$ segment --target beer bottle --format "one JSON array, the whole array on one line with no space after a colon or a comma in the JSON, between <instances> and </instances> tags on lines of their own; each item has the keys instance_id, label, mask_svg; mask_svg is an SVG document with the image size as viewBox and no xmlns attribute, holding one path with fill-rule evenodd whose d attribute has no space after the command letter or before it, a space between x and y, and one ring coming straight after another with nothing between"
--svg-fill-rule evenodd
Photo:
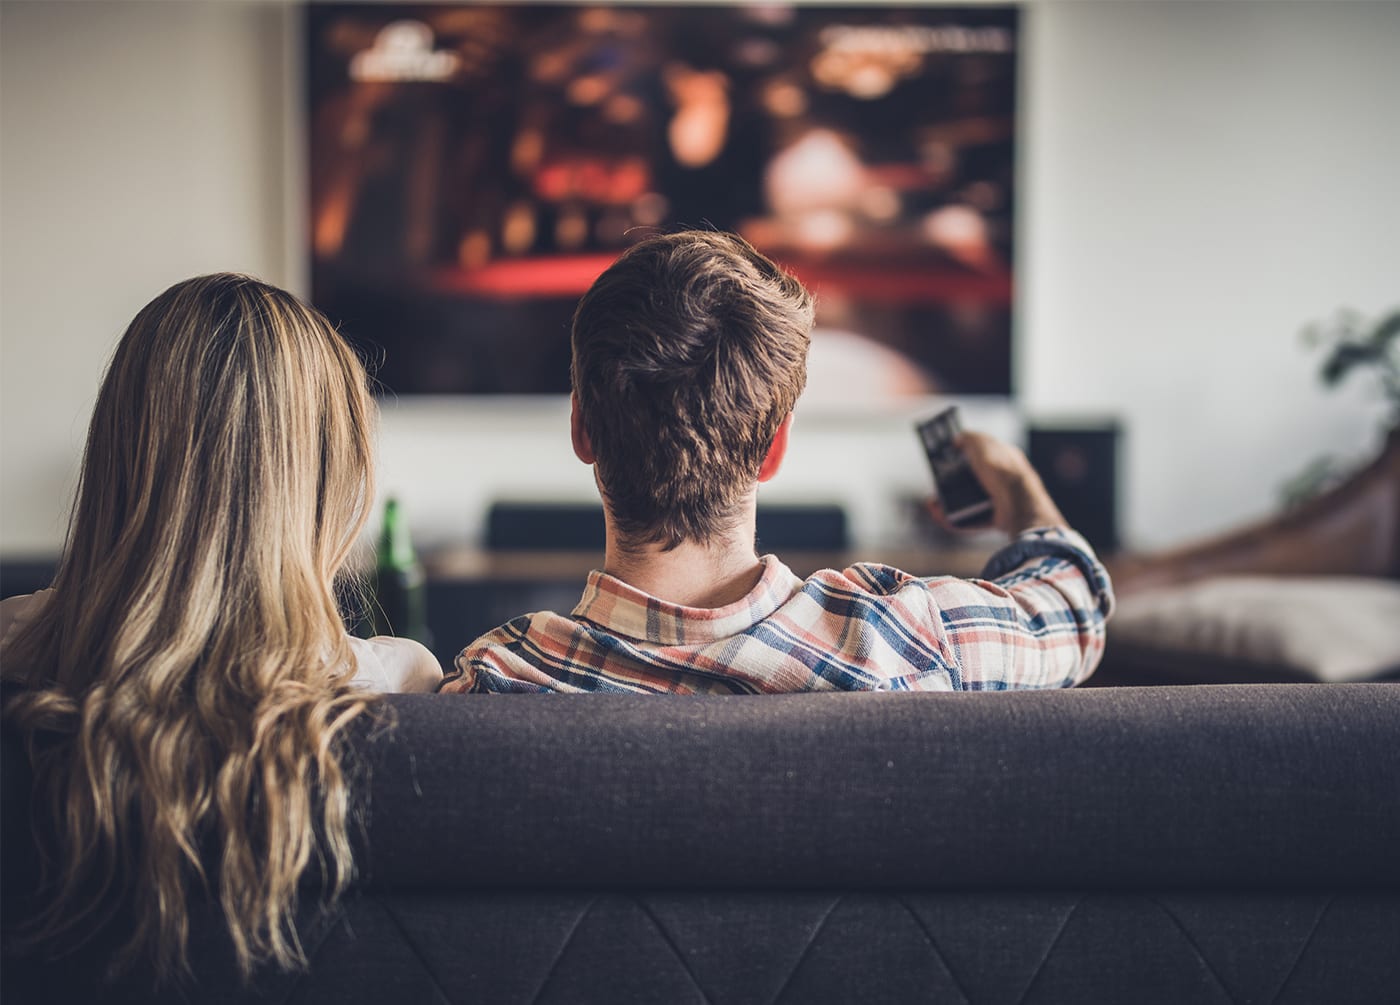
<instances>
[{"instance_id":1,"label":"beer bottle","mask_svg":"<svg viewBox=\"0 0 1400 1005\"><path fill-rule=\"evenodd\" d=\"M383 525L377 551L372 618L374 634L407 637L430 646L431 640L426 621L426 589L424 571L413 548L407 525L396 499L391 497L386 501Z\"/></svg>"}]
</instances>

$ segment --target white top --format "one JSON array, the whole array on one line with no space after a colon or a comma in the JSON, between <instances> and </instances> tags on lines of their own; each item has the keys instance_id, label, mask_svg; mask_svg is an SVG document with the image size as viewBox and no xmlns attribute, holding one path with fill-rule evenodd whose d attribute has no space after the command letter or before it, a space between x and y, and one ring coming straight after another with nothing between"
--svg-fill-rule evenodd
<instances>
[{"instance_id":1,"label":"white top","mask_svg":"<svg viewBox=\"0 0 1400 1005\"><path fill-rule=\"evenodd\" d=\"M351 683L360 688L382 692L428 692L434 690L442 677L441 667L428 649L414 640L384 636L378 636L368 639L348 637L356 668ZM53 590L47 589L33 594L18 596L0 601L0 659L4 654L13 632L33 618L48 600Z\"/></svg>"}]
</instances>

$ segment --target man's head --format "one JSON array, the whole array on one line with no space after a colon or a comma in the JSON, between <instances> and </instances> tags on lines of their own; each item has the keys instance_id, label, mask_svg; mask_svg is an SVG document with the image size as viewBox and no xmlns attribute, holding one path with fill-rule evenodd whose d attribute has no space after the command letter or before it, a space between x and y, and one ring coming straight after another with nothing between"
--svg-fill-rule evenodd
<instances>
[{"instance_id":1,"label":"man's head","mask_svg":"<svg viewBox=\"0 0 1400 1005\"><path fill-rule=\"evenodd\" d=\"M810 293L736 234L690 231L651 238L631 248L600 276L580 302L573 321L573 391L584 451L594 460L600 485L615 524L627 544L659 543L671 548L685 541L706 541L728 527L756 482L777 432L804 388L813 309Z\"/></svg>"}]
</instances>

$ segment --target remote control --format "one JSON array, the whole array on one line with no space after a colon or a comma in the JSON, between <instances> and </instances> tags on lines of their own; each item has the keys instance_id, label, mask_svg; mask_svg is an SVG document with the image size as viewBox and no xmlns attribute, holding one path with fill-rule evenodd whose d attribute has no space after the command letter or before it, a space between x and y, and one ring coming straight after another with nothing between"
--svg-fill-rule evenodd
<instances>
[{"instance_id":1,"label":"remote control","mask_svg":"<svg viewBox=\"0 0 1400 1005\"><path fill-rule=\"evenodd\" d=\"M953 443L963 429L958 408L953 406L915 425L924 447L947 521L957 526L971 526L988 522L992 511L992 503L986 491L973 473L965 456Z\"/></svg>"}]
</instances>

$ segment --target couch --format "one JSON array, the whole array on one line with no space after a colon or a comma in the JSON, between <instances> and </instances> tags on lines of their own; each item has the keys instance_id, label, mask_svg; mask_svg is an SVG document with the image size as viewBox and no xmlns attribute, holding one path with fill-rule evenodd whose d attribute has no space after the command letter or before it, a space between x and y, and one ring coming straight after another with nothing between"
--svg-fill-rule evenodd
<instances>
[{"instance_id":1,"label":"couch","mask_svg":"<svg viewBox=\"0 0 1400 1005\"><path fill-rule=\"evenodd\" d=\"M1400 680L1400 427L1391 431L1377 456L1341 482L1290 509L1165 551L1111 556L1108 562L1119 603L1110 629L1105 659L1092 681L1097 684L1170 684Z\"/></svg>"},{"instance_id":2,"label":"couch","mask_svg":"<svg viewBox=\"0 0 1400 1005\"><path fill-rule=\"evenodd\" d=\"M394 696L387 701L397 724L359 738L367 809L359 885L332 917L302 910L309 974L261 974L251 988L239 987L213 913L196 908L193 981L157 997L137 978L108 993L110 1001L468 1003L1193 1002L1368 1003L1400 1000L1400 690L1395 684L1251 685L1000 693L823 695L705 698L625 696ZM90 1000L99 945L57 964L6 958L4 1002ZM6 908L23 901L27 797L22 761L7 740L3 810Z\"/></svg>"}]
</instances>

